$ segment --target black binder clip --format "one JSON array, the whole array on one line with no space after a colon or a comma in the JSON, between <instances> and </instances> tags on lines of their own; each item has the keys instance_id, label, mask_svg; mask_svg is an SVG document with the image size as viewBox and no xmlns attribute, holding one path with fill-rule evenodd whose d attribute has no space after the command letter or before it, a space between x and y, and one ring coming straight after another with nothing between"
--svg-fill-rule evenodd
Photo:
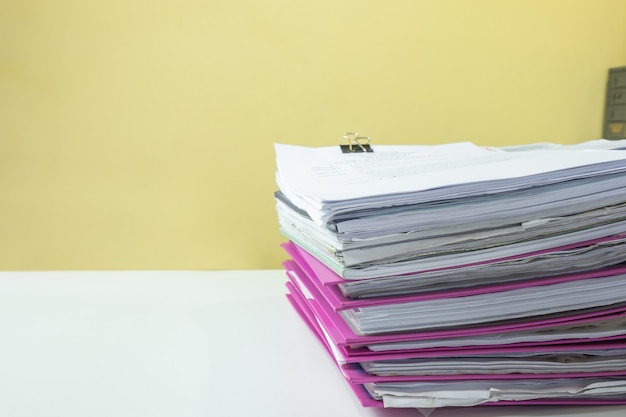
<instances>
[{"instance_id":1,"label":"black binder clip","mask_svg":"<svg viewBox=\"0 0 626 417\"><path fill-rule=\"evenodd\" d=\"M365 136L359 136L359 134L355 132L348 132L343 135L343 139L347 140L349 144L341 144L340 147L343 153L351 153L374 152L370 145L370 138Z\"/></svg>"}]
</instances>

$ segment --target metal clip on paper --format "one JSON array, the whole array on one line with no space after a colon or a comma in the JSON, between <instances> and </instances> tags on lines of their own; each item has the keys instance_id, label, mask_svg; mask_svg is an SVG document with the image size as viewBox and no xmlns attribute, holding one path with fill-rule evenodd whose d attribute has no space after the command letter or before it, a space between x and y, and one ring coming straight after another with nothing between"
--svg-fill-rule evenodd
<instances>
[{"instance_id":1,"label":"metal clip on paper","mask_svg":"<svg viewBox=\"0 0 626 417\"><path fill-rule=\"evenodd\" d=\"M347 140L349 144L345 144L339 145L343 153L351 153L374 152L370 145L370 138L366 136L359 136L359 134L355 132L348 132L343 135L343 139Z\"/></svg>"}]
</instances>

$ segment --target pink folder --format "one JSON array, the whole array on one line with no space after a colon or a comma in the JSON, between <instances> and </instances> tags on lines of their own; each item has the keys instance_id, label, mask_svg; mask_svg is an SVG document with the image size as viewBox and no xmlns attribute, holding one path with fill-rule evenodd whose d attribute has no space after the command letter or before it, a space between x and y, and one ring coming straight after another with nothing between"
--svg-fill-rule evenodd
<instances>
[{"instance_id":1,"label":"pink folder","mask_svg":"<svg viewBox=\"0 0 626 417\"><path fill-rule=\"evenodd\" d=\"M343 357L345 364L336 363L341 369L343 374L350 380L361 382L375 382L379 380L423 380L476 379L484 376L470 375L464 375L452 376L448 375L434 376L413 376L381 377L367 374L358 366L358 362L378 360L390 360L416 358L427 358L460 357L468 355L494 355L516 353L548 354L556 350L576 352L583 350L601 350L622 349L626 348L626 343L623 339L604 341L595 339L586 343L572 343L555 346L543 344L467 347L460 349L429 349L395 352L371 352L370 355L349 358ZM287 297L305 322L332 355L332 350L330 343L324 336L322 329L314 314L308 307L292 284L287 284L290 293ZM533 377L540 378L571 376L593 376L626 375L626 370L594 372L533 375ZM513 375L494 375L493 379L517 379L530 376L521 374Z\"/></svg>"},{"instance_id":2,"label":"pink folder","mask_svg":"<svg viewBox=\"0 0 626 417\"><path fill-rule=\"evenodd\" d=\"M521 320L514 322L440 330L387 334L371 336L356 335L339 314L328 305L315 286L308 281L306 276L294 261L286 261L284 265L290 281L289 288L294 297L308 308L318 321L323 325L334 345L338 347L348 362L353 357L360 357L373 353L362 346L380 343L446 338L527 330L532 329L547 329L558 325L591 323L595 321L626 316L626 306L613 307L606 309L598 309L564 315L537 318L530 320ZM602 340L612 340L622 338L623 336L606 337ZM565 341L555 341L551 343L542 342L541 344L559 344ZM305 287L303 292L300 286ZM441 348L432 348L436 351Z\"/></svg>"},{"instance_id":3,"label":"pink folder","mask_svg":"<svg viewBox=\"0 0 626 417\"><path fill-rule=\"evenodd\" d=\"M363 386L364 383L373 382L390 381L384 377L373 377L363 372L357 364L348 364L341 366L334 360L333 361L363 407L384 407L383 402L372 398ZM334 358L332 350L311 310L307 308L306 303L303 299L298 300L302 295L296 295L298 291L293 283L288 282L287 285L291 292L286 297L317 339L325 348L330 357ZM500 405L611 405L626 404L626 399L605 399L597 398L585 399L564 398L560 399L551 399L519 401L501 401L497 403L487 403L479 406ZM429 378L430 381L437 380L454 380L449 378ZM464 378L461 379L465 380L475 380L480 378L477 376ZM624 375L624 373L615 372L614 375Z\"/></svg>"},{"instance_id":4,"label":"pink folder","mask_svg":"<svg viewBox=\"0 0 626 417\"><path fill-rule=\"evenodd\" d=\"M328 328L323 326L331 340L324 343L331 343L337 347L345 363L356 363L365 361L395 359L420 358L469 355L474 354L495 354L501 352L548 352L556 349L577 351L581 349L609 349L626 348L626 341L624 336L617 336L589 339L566 339L551 341L516 343L504 345L492 345L449 347L440 347L417 349L382 351L375 352L365 348L352 349L348 346L341 346L332 339ZM306 322L316 330L318 334L322 335L321 326L323 325L308 301L299 289L297 285L292 282L287 282L287 288L291 291L288 295L291 302L296 305L299 312L305 315ZM576 322L580 326L593 324L598 318L591 318ZM551 327L544 327L545 331ZM602 321L607 317L601 317ZM420 339L418 333L416 339Z\"/></svg>"}]
</instances>

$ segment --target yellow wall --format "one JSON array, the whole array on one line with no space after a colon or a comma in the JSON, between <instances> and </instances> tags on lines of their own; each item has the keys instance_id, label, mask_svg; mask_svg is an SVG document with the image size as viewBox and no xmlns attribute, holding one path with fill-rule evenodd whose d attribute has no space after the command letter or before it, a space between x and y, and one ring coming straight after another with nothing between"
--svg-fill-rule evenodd
<instances>
[{"instance_id":1,"label":"yellow wall","mask_svg":"<svg viewBox=\"0 0 626 417\"><path fill-rule=\"evenodd\" d=\"M84 0L0 1L0 269L227 269L278 268L283 257L274 209L274 141L317 146L337 144L344 131L356 130L372 137L375 143L436 143L463 140L496 145L537 141L574 142L600 137L607 68L626 64L626 3L622 0L308 0L114 0L95 2Z\"/></svg>"}]
</instances>

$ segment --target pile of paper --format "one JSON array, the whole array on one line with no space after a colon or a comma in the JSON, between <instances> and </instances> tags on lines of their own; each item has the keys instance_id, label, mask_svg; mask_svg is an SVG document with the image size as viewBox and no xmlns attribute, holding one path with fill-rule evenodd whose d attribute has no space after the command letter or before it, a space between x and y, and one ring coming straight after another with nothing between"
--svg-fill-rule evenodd
<instances>
[{"instance_id":1,"label":"pile of paper","mask_svg":"<svg viewBox=\"0 0 626 417\"><path fill-rule=\"evenodd\" d=\"M598 140L576 145L539 144L504 148L488 148L465 143L430 146L376 146L373 153L342 153L338 147L311 148L277 144L276 205L281 232L289 239L283 246L290 258L284 264L288 279L288 299L326 348L363 405L372 406L425 408L487 404L626 404L626 153L623 142Z\"/></svg>"}]
</instances>

